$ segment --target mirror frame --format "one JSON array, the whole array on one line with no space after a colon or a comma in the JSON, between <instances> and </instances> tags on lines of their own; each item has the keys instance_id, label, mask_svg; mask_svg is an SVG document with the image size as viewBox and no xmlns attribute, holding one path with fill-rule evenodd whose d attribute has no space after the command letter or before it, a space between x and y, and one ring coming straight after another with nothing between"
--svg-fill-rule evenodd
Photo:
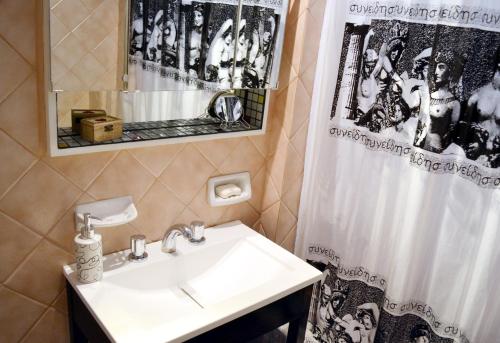
<instances>
[{"instance_id":1,"label":"mirror frame","mask_svg":"<svg viewBox=\"0 0 500 343\"><path fill-rule=\"evenodd\" d=\"M165 138L155 139L143 141L127 142L115 144L103 144L80 147L73 147L60 149L57 142L58 138L57 115L57 92L52 90L51 73L50 21L50 0L43 0L43 19L44 73L43 77L44 81L45 102L47 142L47 150L50 157L67 156L108 151L114 151L135 148L141 148L158 146L170 144L174 144L232 138L261 135L265 134L267 125L267 120L269 109L269 101L271 89L266 89L266 94L261 128L252 130L235 132L221 133L193 136Z\"/></svg>"}]
</instances>

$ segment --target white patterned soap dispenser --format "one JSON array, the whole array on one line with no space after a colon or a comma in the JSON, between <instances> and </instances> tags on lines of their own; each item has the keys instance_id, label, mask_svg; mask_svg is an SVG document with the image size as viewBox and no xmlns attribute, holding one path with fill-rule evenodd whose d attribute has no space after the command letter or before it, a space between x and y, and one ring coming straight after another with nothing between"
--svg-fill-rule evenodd
<instances>
[{"instance_id":1,"label":"white patterned soap dispenser","mask_svg":"<svg viewBox=\"0 0 500 343\"><path fill-rule=\"evenodd\" d=\"M102 280L103 270L102 236L94 232L94 226L90 223L90 219L97 219L99 218L92 217L90 213L84 213L84 224L81 229L81 233L76 236L74 240L75 244L75 248L76 268L78 281L82 283L90 283Z\"/></svg>"}]
</instances>

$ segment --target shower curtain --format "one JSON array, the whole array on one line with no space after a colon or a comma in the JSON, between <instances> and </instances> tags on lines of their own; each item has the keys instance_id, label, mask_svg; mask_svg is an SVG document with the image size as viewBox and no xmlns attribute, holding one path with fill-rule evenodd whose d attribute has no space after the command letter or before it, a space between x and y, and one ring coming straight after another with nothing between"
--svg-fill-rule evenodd
<instances>
[{"instance_id":1,"label":"shower curtain","mask_svg":"<svg viewBox=\"0 0 500 343\"><path fill-rule=\"evenodd\" d=\"M261 88L275 86L277 81L286 10L288 6L288 0L197 0L132 0L130 10L129 33L129 75L128 84L129 90L179 90L192 89L216 90L235 88Z\"/></svg>"},{"instance_id":2,"label":"shower curtain","mask_svg":"<svg viewBox=\"0 0 500 343\"><path fill-rule=\"evenodd\" d=\"M323 280L314 289L305 342L462 342L499 343L500 306L500 4L497 0L457 1L426 1L346 0L327 2L314 89L295 252L324 272Z\"/></svg>"}]
</instances>

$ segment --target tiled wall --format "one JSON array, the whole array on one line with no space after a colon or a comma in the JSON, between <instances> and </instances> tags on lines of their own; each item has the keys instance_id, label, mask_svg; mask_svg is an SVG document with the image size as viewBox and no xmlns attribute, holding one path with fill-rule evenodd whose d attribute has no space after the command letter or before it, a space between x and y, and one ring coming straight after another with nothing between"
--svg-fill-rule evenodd
<instances>
[{"instance_id":1,"label":"tiled wall","mask_svg":"<svg viewBox=\"0 0 500 343\"><path fill-rule=\"evenodd\" d=\"M223 140L57 158L47 158L45 150L45 122L43 110L43 92L38 91L42 82L41 8L39 0L1 0L0 5L0 143L0 312L0 342L68 342L64 281L60 266L72 261L72 241L74 234L73 213L74 204L128 194L133 196L139 211L139 218L128 225L102 230L105 253L126 248L131 234L141 231L151 240L158 240L170 224L189 221L198 218L212 224L239 219L289 249L293 248L303 168L305 144L319 30L325 0L291 1L279 90L273 95L268 132L265 136ZM229 207L211 208L206 202L206 181L210 176L245 171L251 172L254 195L249 202ZM100 0L79 0L83 3L98 4Z\"/></svg>"},{"instance_id":2,"label":"tiled wall","mask_svg":"<svg viewBox=\"0 0 500 343\"><path fill-rule=\"evenodd\" d=\"M290 0L280 75L280 87L277 94L273 94L268 124L269 130L267 136L268 154L266 158L266 173L260 221L256 224L256 228L274 241L292 251L294 246L301 188L302 184L307 134L309 122L309 117L318 49L325 5L327 0Z\"/></svg>"},{"instance_id":3,"label":"tiled wall","mask_svg":"<svg viewBox=\"0 0 500 343\"><path fill-rule=\"evenodd\" d=\"M118 31L121 14L125 10L125 0L50 0L50 27L52 70L52 80L54 89L67 90L73 90L90 89L94 90L105 89L117 89L119 85L119 77L122 73L123 63L123 56L119 52L123 43L120 38L123 34Z\"/></svg>"}]
</instances>

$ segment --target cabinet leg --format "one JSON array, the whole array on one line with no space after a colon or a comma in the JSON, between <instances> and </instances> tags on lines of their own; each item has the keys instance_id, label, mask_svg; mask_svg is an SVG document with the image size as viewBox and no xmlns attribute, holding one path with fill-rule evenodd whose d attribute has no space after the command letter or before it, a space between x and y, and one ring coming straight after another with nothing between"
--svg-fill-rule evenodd
<instances>
[{"instance_id":1,"label":"cabinet leg","mask_svg":"<svg viewBox=\"0 0 500 343\"><path fill-rule=\"evenodd\" d=\"M73 299L76 295L73 289L70 284L66 281L66 288L68 300L68 311L69 329L70 339L71 343L87 343L88 341L86 337L80 328L75 320L74 316Z\"/></svg>"},{"instance_id":2,"label":"cabinet leg","mask_svg":"<svg viewBox=\"0 0 500 343\"><path fill-rule=\"evenodd\" d=\"M312 286L310 286L303 290L304 309L301 316L289 322L289 326L288 331L286 343L303 343L304 341L308 318L312 292Z\"/></svg>"},{"instance_id":3,"label":"cabinet leg","mask_svg":"<svg viewBox=\"0 0 500 343\"><path fill-rule=\"evenodd\" d=\"M308 314L306 313L305 315L301 317L290 322L289 325L286 343L303 343L304 341L305 336L305 332L307 324Z\"/></svg>"}]
</instances>

